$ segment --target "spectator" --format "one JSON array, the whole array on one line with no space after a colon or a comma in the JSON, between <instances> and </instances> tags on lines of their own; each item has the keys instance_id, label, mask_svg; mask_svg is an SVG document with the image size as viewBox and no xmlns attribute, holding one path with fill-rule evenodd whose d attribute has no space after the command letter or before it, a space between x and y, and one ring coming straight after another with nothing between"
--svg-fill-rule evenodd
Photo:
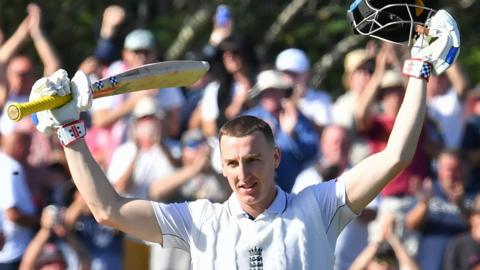
<instances>
[{"instance_id":1,"label":"spectator","mask_svg":"<svg viewBox=\"0 0 480 270\"><path fill-rule=\"evenodd\" d=\"M413 258L409 256L405 248L395 234L393 229L395 217L391 214L383 216L381 230L376 240L371 242L355 260L349 270L359 270L363 269L370 270L380 269L405 270L416 270L420 269L419 267Z\"/></svg>"},{"instance_id":2,"label":"spectator","mask_svg":"<svg viewBox=\"0 0 480 270\"><path fill-rule=\"evenodd\" d=\"M110 227L102 225L96 222L83 199L77 191L72 182L65 190L71 200L66 208L64 217L66 226L70 228L78 239L87 250L91 261L91 266L92 270L104 270L131 269L124 266L123 261L125 257L134 256L137 254L124 252L124 247L122 244L123 238L123 234L116 230ZM139 268L130 268L133 269L141 269Z\"/></svg>"},{"instance_id":3,"label":"spectator","mask_svg":"<svg viewBox=\"0 0 480 270\"><path fill-rule=\"evenodd\" d=\"M85 248L69 228L68 230L63 223L61 210L54 205L50 205L43 210L41 220L41 227L33 239L29 244L22 259L19 269L24 270L36 269L40 270L55 269L66 269L69 265L62 250L66 249L61 245L68 245L73 251L75 256L78 261L78 270L84 270L91 269L89 256Z\"/></svg>"},{"instance_id":4,"label":"spectator","mask_svg":"<svg viewBox=\"0 0 480 270\"><path fill-rule=\"evenodd\" d=\"M444 260L444 270L462 270L479 269L480 265L480 194L476 194L469 217L470 228L469 232L461 235L451 240L447 248Z\"/></svg>"},{"instance_id":5,"label":"spectator","mask_svg":"<svg viewBox=\"0 0 480 270\"><path fill-rule=\"evenodd\" d=\"M292 91L292 82L288 81L280 72L272 70L266 70L259 74L256 85L251 89L251 95L259 98L259 104L243 114L250 115L260 118L266 122L272 127L277 145L282 152L280 165L276 170L275 182L285 191L290 192L294 184L294 180L304 167L314 160L318 150L317 144L318 140L318 135L311 122L300 112L292 101L288 99Z\"/></svg>"},{"instance_id":6,"label":"spectator","mask_svg":"<svg viewBox=\"0 0 480 270\"><path fill-rule=\"evenodd\" d=\"M291 99L301 113L315 124L316 130L320 133L323 127L331 122L331 108L332 104L330 95L324 91L319 90L309 87L308 83L310 76L310 61L304 51L296 48L290 48L283 51L277 56L275 64L277 70L281 71L284 77L293 84L293 91Z\"/></svg>"},{"instance_id":7,"label":"spectator","mask_svg":"<svg viewBox=\"0 0 480 270\"><path fill-rule=\"evenodd\" d=\"M49 75L59 68L61 62L56 55L52 46L46 37L41 26L42 15L39 6L35 4L29 4L27 7L28 14L18 27L15 32L0 48L0 107L2 107L2 103L6 101L11 102L23 102L28 101L30 91L36 78L32 61L28 56L16 54L27 40L30 37L43 64L43 75ZM33 124L28 116L22 123L29 124L35 142L32 146L28 162L32 165L42 165L49 162L53 150L59 144L50 142L48 137L35 131ZM10 133L16 128L16 124L8 118L5 107L0 117L0 132L6 133ZM1 99L2 94L6 100Z\"/></svg>"},{"instance_id":8,"label":"spectator","mask_svg":"<svg viewBox=\"0 0 480 270\"><path fill-rule=\"evenodd\" d=\"M434 181L429 180L425 180L418 186L424 186L417 188L417 198L415 206L407 214L405 219L406 227L410 230L417 230L421 232L419 247L417 258L421 269L441 270L443 266L442 261L438 258L443 258L448 241L454 236L467 230L466 216L463 183L465 179L466 173L465 165L458 153L451 151L444 151L439 155L438 162L438 180Z\"/></svg>"},{"instance_id":9,"label":"spectator","mask_svg":"<svg viewBox=\"0 0 480 270\"><path fill-rule=\"evenodd\" d=\"M368 53L366 49L357 49L350 52L345 56L344 65L343 83L345 88L347 91L336 99L336 100L332 107L332 121L349 129L352 134L352 147L349 158L353 166L368 156L370 152L366 140L362 137L358 135L355 124L354 110L359 96L362 93L371 77L374 67L374 60Z\"/></svg>"},{"instance_id":10,"label":"spectator","mask_svg":"<svg viewBox=\"0 0 480 270\"><path fill-rule=\"evenodd\" d=\"M348 132L344 127L332 124L325 127L319 141L319 156L320 156L316 162L302 171L298 176L292 189L292 193L298 193L308 186L316 184L336 178L347 169L351 166L348 159L351 143L350 137Z\"/></svg>"},{"instance_id":11,"label":"spectator","mask_svg":"<svg viewBox=\"0 0 480 270\"><path fill-rule=\"evenodd\" d=\"M103 98L94 102L92 109L92 124L94 128L90 130L87 141L91 149L97 160L100 160L104 167L110 163L113 150L126 140L127 134L127 126L128 120L135 106L142 97L147 96L154 96L166 114L165 120L169 131L163 135L175 137L179 130L180 124L180 109L184 101L180 88L165 88L160 90L150 91L144 91L133 93L126 95L120 95ZM126 36L122 53L122 59L111 64L107 72L107 76L119 73L131 68L157 61L157 54L155 40L152 32L144 29L137 29L132 31Z\"/></svg>"},{"instance_id":12,"label":"spectator","mask_svg":"<svg viewBox=\"0 0 480 270\"><path fill-rule=\"evenodd\" d=\"M23 102L28 101L30 91L36 79L34 72L32 60L28 56L15 55L18 50L22 47L21 45L30 37L44 66L43 75L46 76L50 75L60 67L60 61L56 55L52 46L46 37L41 26L41 11L38 5L32 3L27 6L27 16L21 23L15 32L0 48L0 108L7 101ZM3 131L7 131L13 129L13 124L4 111L0 119L0 125Z\"/></svg>"},{"instance_id":13,"label":"spectator","mask_svg":"<svg viewBox=\"0 0 480 270\"><path fill-rule=\"evenodd\" d=\"M374 69L374 60L365 49L356 49L346 54L344 64L343 84L346 92L337 98L332 108L332 112L333 122L355 131L355 125L354 110L358 96L362 93L371 77Z\"/></svg>"},{"instance_id":14,"label":"spectator","mask_svg":"<svg viewBox=\"0 0 480 270\"><path fill-rule=\"evenodd\" d=\"M464 124L464 103L468 88L468 84L466 76L463 72L459 63L457 62L452 65L446 72L439 76L432 76L427 85L427 93L428 115L438 124L445 143L445 146L450 149L458 149L460 145L461 141Z\"/></svg>"},{"instance_id":15,"label":"spectator","mask_svg":"<svg viewBox=\"0 0 480 270\"><path fill-rule=\"evenodd\" d=\"M172 157L162 141L163 132L166 132L165 127L162 123L165 116L163 111L152 97L144 97L135 107L133 112L134 120L132 124L132 139L121 145L115 150L112 161L107 172L109 178L119 193L132 197L139 198L149 198L149 187L152 182L157 179L168 175L174 172L176 164L172 161Z\"/></svg>"},{"instance_id":16,"label":"spectator","mask_svg":"<svg viewBox=\"0 0 480 270\"><path fill-rule=\"evenodd\" d=\"M0 152L0 162L1 166L0 175L0 189L3 193L0 197L0 218L3 224L3 231L6 239L4 247L0 252L0 269L18 269L21 258L25 250L33 235L33 230L39 223L31 193L27 183L25 168L19 160L24 159L25 155L28 151L30 140L30 136L16 131L11 134L2 134L2 140L3 152ZM15 139L25 138L22 143L11 144Z\"/></svg>"},{"instance_id":17,"label":"spectator","mask_svg":"<svg viewBox=\"0 0 480 270\"><path fill-rule=\"evenodd\" d=\"M466 157L466 160L470 168L470 173L466 182L466 193L473 195L480 192L480 140L477 138L480 138L480 86L476 86L478 87L468 95L467 104L466 123L465 125L461 148Z\"/></svg>"},{"instance_id":18,"label":"spectator","mask_svg":"<svg viewBox=\"0 0 480 270\"><path fill-rule=\"evenodd\" d=\"M345 171L351 167L348 161L349 153L351 146L351 140L347 129L338 125L330 124L325 127L321 135L320 142L320 149L321 156L316 163L302 171L296 179L294 187L292 189L292 193L298 193L309 185L317 184L326 180L335 179ZM368 243L368 223L373 220L376 214L376 199L363 210L361 214L345 227L338 237L335 250L335 269L348 269L353 261Z\"/></svg>"},{"instance_id":19,"label":"spectator","mask_svg":"<svg viewBox=\"0 0 480 270\"><path fill-rule=\"evenodd\" d=\"M231 191L226 181L221 174L217 173L211 166L211 150L206 139L203 135L200 130L187 130L182 137L182 167L178 169L172 174L154 181L150 187L150 197L155 200L163 201L167 201L171 200L171 196L179 190L181 194L182 200L208 199L214 202L223 202L229 196Z\"/></svg>"},{"instance_id":20,"label":"spectator","mask_svg":"<svg viewBox=\"0 0 480 270\"><path fill-rule=\"evenodd\" d=\"M211 72L213 81L207 85L200 106L203 133L207 136L216 136L219 127L228 120L232 119L250 106L250 101L248 98L248 92L254 84L254 79L257 69L257 58L252 45L249 40L245 37L237 35L231 35L223 40L218 46L216 56L212 64Z\"/></svg>"}]
</instances>

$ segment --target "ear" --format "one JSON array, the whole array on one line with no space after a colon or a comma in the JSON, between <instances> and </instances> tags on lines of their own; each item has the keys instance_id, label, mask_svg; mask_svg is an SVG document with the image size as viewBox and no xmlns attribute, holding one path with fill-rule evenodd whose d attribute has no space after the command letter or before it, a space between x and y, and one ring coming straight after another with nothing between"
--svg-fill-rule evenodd
<instances>
[{"instance_id":1,"label":"ear","mask_svg":"<svg viewBox=\"0 0 480 270\"><path fill-rule=\"evenodd\" d=\"M280 164L281 156L281 152L280 150L276 145L274 149L274 154L273 159L274 157L274 164L275 168L279 168L278 167Z\"/></svg>"}]
</instances>

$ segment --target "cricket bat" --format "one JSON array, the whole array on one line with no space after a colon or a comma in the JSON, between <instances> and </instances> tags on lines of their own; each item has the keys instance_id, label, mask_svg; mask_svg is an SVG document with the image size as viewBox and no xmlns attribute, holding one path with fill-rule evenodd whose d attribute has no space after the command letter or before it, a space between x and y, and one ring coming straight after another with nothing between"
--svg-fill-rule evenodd
<instances>
[{"instance_id":1,"label":"cricket bat","mask_svg":"<svg viewBox=\"0 0 480 270\"><path fill-rule=\"evenodd\" d=\"M102 97L149 89L187 86L191 85L201 78L209 70L209 63L202 61L188 61L168 61L149 64L134 68L110 77L104 78L96 82L91 84L94 99ZM67 103L73 98L70 94L65 96L47 96L31 101L23 103L10 103L7 109L7 113L10 119L14 121L19 121L26 116L40 111L58 108Z\"/></svg>"}]
</instances>

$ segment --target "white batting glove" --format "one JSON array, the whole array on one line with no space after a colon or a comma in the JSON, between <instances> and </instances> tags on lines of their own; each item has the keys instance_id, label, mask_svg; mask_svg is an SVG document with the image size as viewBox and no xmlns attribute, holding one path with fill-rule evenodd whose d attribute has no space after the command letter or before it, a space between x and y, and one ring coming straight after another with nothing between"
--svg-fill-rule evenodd
<instances>
[{"instance_id":1,"label":"white batting glove","mask_svg":"<svg viewBox=\"0 0 480 270\"><path fill-rule=\"evenodd\" d=\"M29 99L34 100L44 96L50 96L54 95L63 96L67 95L71 93L73 97L71 101L59 108L53 110L49 110L38 112L32 115L33 121L37 128L40 132L50 134L55 130L67 124L78 120L81 111L85 111L91 106L92 98L92 93L88 77L82 71L77 71L71 82L66 71L61 68L50 76L39 79L33 86Z\"/></svg>"},{"instance_id":2,"label":"white batting glove","mask_svg":"<svg viewBox=\"0 0 480 270\"><path fill-rule=\"evenodd\" d=\"M411 51L412 59L418 59L432 64L434 74L439 75L451 66L457 58L460 51L460 35L456 21L446 10L440 10L426 23L428 30L428 35L421 35L417 40Z\"/></svg>"}]
</instances>

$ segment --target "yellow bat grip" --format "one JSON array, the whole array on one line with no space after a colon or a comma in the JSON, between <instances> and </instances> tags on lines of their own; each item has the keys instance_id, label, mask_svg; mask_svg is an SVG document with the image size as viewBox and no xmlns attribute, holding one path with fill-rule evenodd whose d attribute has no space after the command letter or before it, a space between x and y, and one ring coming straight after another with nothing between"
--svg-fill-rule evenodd
<instances>
[{"instance_id":1,"label":"yellow bat grip","mask_svg":"<svg viewBox=\"0 0 480 270\"><path fill-rule=\"evenodd\" d=\"M11 103L7 109L7 113L10 119L16 121L20 121L24 117L34 113L40 111L58 108L67 103L73 98L70 94L65 96L45 96L35 100L23 103Z\"/></svg>"}]
</instances>

